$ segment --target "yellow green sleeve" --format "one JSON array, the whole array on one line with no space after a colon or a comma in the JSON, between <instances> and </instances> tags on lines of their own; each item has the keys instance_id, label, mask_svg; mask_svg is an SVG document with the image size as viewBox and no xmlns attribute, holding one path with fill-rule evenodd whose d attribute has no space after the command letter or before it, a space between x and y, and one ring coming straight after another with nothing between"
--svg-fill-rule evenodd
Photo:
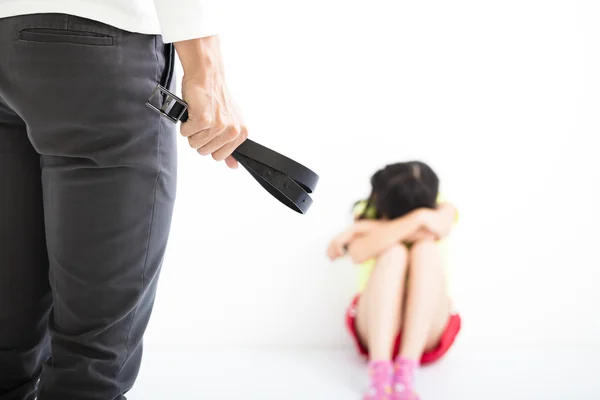
<instances>
[{"instance_id":1,"label":"yellow green sleeve","mask_svg":"<svg viewBox=\"0 0 600 400\"><path fill-rule=\"evenodd\" d=\"M354 216L357 217L361 215L365 212L365 207L366 209L368 201L364 200L359 202L354 206L353 213ZM376 212L375 207L371 206L370 206L366 213L366 218L373 219L377 218L376 217Z\"/></svg>"}]
</instances>

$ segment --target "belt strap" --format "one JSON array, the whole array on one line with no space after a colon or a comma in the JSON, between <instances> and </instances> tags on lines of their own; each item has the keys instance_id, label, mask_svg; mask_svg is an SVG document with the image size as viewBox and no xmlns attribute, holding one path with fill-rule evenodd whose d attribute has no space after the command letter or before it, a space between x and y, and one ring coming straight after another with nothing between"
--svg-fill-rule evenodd
<instances>
[{"instance_id":1,"label":"belt strap","mask_svg":"<svg viewBox=\"0 0 600 400\"><path fill-rule=\"evenodd\" d=\"M308 195L315 190L319 179L318 175L306 167L289 158L251 140L247 139L233 152L233 156L257 181L261 186L282 203L298 213L305 214L313 203L312 198ZM188 120L188 107L187 103L163 87L158 85L147 102L148 106L154 110L159 112L175 123L179 121L184 122Z\"/></svg>"}]
</instances>

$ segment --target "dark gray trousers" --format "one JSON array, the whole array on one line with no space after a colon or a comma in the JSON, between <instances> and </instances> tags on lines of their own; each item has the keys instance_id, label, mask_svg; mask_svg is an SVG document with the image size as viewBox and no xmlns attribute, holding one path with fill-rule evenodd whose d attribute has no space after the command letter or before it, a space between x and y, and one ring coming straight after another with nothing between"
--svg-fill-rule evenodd
<instances>
[{"instance_id":1,"label":"dark gray trousers","mask_svg":"<svg viewBox=\"0 0 600 400\"><path fill-rule=\"evenodd\" d=\"M144 105L156 84L172 84L172 51L156 36L130 33L96 22L68 15L42 14L0 19L0 400L61 400L104 400L125 399L124 394L132 388L140 367L143 335L149 321L171 220L176 184L176 126Z\"/></svg>"}]
</instances>

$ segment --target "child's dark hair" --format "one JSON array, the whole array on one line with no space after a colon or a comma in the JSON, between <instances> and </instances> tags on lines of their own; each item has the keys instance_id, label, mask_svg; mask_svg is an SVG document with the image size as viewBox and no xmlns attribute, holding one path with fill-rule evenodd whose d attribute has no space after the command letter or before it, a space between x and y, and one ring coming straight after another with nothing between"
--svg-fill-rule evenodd
<instances>
[{"instance_id":1,"label":"child's dark hair","mask_svg":"<svg viewBox=\"0 0 600 400\"><path fill-rule=\"evenodd\" d=\"M383 218L394 219L405 215L418 208L436 208L439 186L439 179L435 172L425 163L418 161L411 161L388 165L375 173L371 179L372 190L360 219L366 218L368 209L375 208L375 218L379 219Z\"/></svg>"}]
</instances>

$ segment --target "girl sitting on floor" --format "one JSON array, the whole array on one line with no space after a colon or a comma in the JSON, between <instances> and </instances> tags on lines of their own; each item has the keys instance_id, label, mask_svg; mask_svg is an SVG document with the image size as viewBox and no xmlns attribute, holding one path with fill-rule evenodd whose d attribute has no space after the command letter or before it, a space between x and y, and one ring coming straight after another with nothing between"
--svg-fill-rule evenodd
<instances>
[{"instance_id":1,"label":"girl sitting on floor","mask_svg":"<svg viewBox=\"0 0 600 400\"><path fill-rule=\"evenodd\" d=\"M334 260L347 254L361 267L361 278L358 293L351 303L346 316L347 326L356 343L358 352L369 359L370 386L363 400L419 400L414 388L414 374L419 365L430 364L442 358L452 345L461 328L461 317L454 311L447 280L447 270L442 246L457 219L457 211L453 205L444 201L438 193L439 180L433 169L421 162L414 161L389 165L375 173L371 179L372 192L368 199L357 203L354 208L355 222L346 230L333 239L328 249L329 259Z\"/></svg>"}]
</instances>

